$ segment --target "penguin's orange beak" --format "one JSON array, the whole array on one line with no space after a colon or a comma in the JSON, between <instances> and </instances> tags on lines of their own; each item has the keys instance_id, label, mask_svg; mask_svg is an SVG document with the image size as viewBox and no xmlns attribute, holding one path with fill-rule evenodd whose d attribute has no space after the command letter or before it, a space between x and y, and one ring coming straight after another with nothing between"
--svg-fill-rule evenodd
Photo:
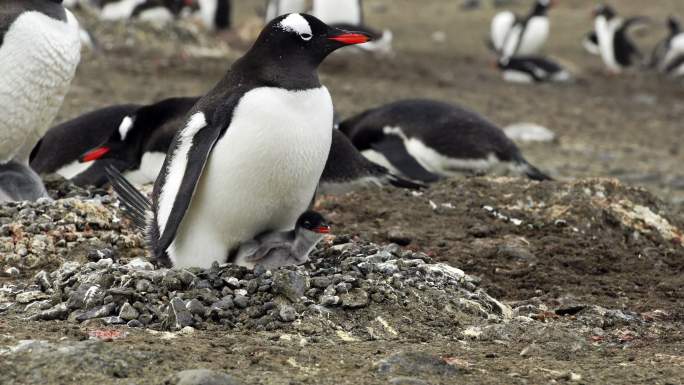
<instances>
[{"instance_id":1,"label":"penguin's orange beak","mask_svg":"<svg viewBox=\"0 0 684 385\"><path fill-rule=\"evenodd\" d=\"M368 42L372 40L371 36L363 33L355 32L351 32L341 31L345 32L337 35L327 37L332 40L348 45L360 44Z\"/></svg>"},{"instance_id":2,"label":"penguin's orange beak","mask_svg":"<svg viewBox=\"0 0 684 385\"><path fill-rule=\"evenodd\" d=\"M93 161L99 159L106 154L110 152L110 148L105 146L103 146L88 152L81 157L80 160L81 163Z\"/></svg>"},{"instance_id":3,"label":"penguin's orange beak","mask_svg":"<svg viewBox=\"0 0 684 385\"><path fill-rule=\"evenodd\" d=\"M330 227L328 226L321 226L314 228L313 231L320 234L329 234L330 232Z\"/></svg>"}]
</instances>

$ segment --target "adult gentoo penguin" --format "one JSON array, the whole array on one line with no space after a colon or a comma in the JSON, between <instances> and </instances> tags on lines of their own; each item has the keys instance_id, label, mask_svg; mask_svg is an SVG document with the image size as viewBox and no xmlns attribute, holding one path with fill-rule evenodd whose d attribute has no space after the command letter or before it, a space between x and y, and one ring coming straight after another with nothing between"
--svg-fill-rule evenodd
<instances>
[{"instance_id":1,"label":"adult gentoo penguin","mask_svg":"<svg viewBox=\"0 0 684 385\"><path fill-rule=\"evenodd\" d=\"M633 17L624 20L618 16L614 9L608 5L599 5L595 11L595 29L601 58L609 71L616 73L620 73L623 69L632 65L641 59L641 54L637 47L631 40L628 35L629 28L648 19L641 17Z\"/></svg>"},{"instance_id":2,"label":"adult gentoo penguin","mask_svg":"<svg viewBox=\"0 0 684 385\"><path fill-rule=\"evenodd\" d=\"M346 134L357 148L370 159L411 179L427 182L434 182L443 177L474 172L487 172L500 164L516 172L522 173L534 180L546 180L551 179L525 160L517 146L505 136L499 128L476 113L458 106L431 100L416 99L399 101L368 110L341 123L340 130Z\"/></svg>"},{"instance_id":3,"label":"adult gentoo penguin","mask_svg":"<svg viewBox=\"0 0 684 385\"><path fill-rule=\"evenodd\" d=\"M550 28L550 23L548 17L548 10L553 4L553 0L536 0L531 11L527 16L523 18L510 11L504 11L496 14L491 23L490 40L493 49L502 57L511 57L519 55L535 55L539 53L548 39Z\"/></svg>"},{"instance_id":4,"label":"adult gentoo penguin","mask_svg":"<svg viewBox=\"0 0 684 385\"><path fill-rule=\"evenodd\" d=\"M290 13L300 13L306 10L306 0L268 0L267 2L265 18L266 23L279 16Z\"/></svg>"},{"instance_id":5,"label":"adult gentoo penguin","mask_svg":"<svg viewBox=\"0 0 684 385\"><path fill-rule=\"evenodd\" d=\"M128 178L136 184L147 184L155 181L177 128L193 105L198 101L200 97L174 97L147 105L132 104L114 105L92 111L52 127L34 149L31 155L30 165L39 174L56 173L80 186L100 186L108 182L104 168L109 165L113 165ZM97 147L98 151L90 152Z\"/></svg>"},{"instance_id":6,"label":"adult gentoo penguin","mask_svg":"<svg viewBox=\"0 0 684 385\"><path fill-rule=\"evenodd\" d=\"M332 138L333 108L329 91L319 83L317 68L326 56L342 46L368 42L368 36L332 28L311 15L289 14L275 19L266 26L248 52L234 63L226 76L190 110L184 126L177 131L153 190L153 203L147 231L153 255L163 261L168 258L174 266L208 267L215 261L224 261L231 251L242 243L264 232L292 229L299 215L306 210L312 200L329 152Z\"/></svg>"},{"instance_id":7,"label":"adult gentoo penguin","mask_svg":"<svg viewBox=\"0 0 684 385\"><path fill-rule=\"evenodd\" d=\"M651 66L664 73L673 73L681 66L681 62L684 57L684 33L682 30L680 21L675 17L668 18L668 35L656 45L653 51L651 59Z\"/></svg>"},{"instance_id":8,"label":"adult gentoo penguin","mask_svg":"<svg viewBox=\"0 0 684 385\"><path fill-rule=\"evenodd\" d=\"M0 5L0 93L0 177L3 182L2 189L11 193L0 199L22 200L27 199L33 200L47 195L41 180L28 166L29 157L33 148L45 133L58 111L68 90L80 58L81 46L78 23L74 16L61 5L62 0L3 0ZM11 178L3 178L6 171Z\"/></svg>"},{"instance_id":9,"label":"adult gentoo penguin","mask_svg":"<svg viewBox=\"0 0 684 385\"><path fill-rule=\"evenodd\" d=\"M363 32L373 37L373 41L363 44L359 44L357 47L362 50L382 54L388 54L392 52L393 33L389 30L380 31L370 27L364 23L363 5L361 0L313 0L312 14L326 23L337 28L359 31Z\"/></svg>"},{"instance_id":10,"label":"adult gentoo penguin","mask_svg":"<svg viewBox=\"0 0 684 385\"><path fill-rule=\"evenodd\" d=\"M557 82L567 82L572 81L572 77L568 71L564 69L561 65L550 59L536 56L520 56L509 58L503 57L498 60L497 65L502 74L504 80L511 82L524 83Z\"/></svg>"}]
</instances>

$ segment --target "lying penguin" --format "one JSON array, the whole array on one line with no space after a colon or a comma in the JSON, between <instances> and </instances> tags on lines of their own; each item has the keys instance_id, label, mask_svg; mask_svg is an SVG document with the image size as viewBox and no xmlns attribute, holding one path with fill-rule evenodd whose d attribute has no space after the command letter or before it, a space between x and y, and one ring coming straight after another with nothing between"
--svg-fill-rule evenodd
<instances>
[{"instance_id":1,"label":"lying penguin","mask_svg":"<svg viewBox=\"0 0 684 385\"><path fill-rule=\"evenodd\" d=\"M548 10L553 4L553 0L536 0L532 9L526 17L520 17L510 11L505 11L497 13L492 21L490 31L490 42L491 48L495 50L500 57L511 57L519 55L538 55L548 39L550 28L550 24L548 16Z\"/></svg>"},{"instance_id":2,"label":"lying penguin","mask_svg":"<svg viewBox=\"0 0 684 385\"><path fill-rule=\"evenodd\" d=\"M48 195L41 180L28 165L30 154L35 145L44 135L57 114L68 91L80 59L81 43L78 23L73 14L62 6L61 1L35 0L2 0L0 6L0 117L0 201L35 200Z\"/></svg>"},{"instance_id":3,"label":"lying penguin","mask_svg":"<svg viewBox=\"0 0 684 385\"><path fill-rule=\"evenodd\" d=\"M158 174L179 122L199 98L195 97L166 99L149 105L128 104L109 106L85 114L52 127L33 150L30 159L30 166L40 174L56 173L80 186L101 186L107 182L105 167L112 164L127 177L138 184L153 183ZM97 152L85 153L97 147ZM105 148L99 147L107 141Z\"/></svg>"},{"instance_id":4,"label":"lying penguin","mask_svg":"<svg viewBox=\"0 0 684 385\"><path fill-rule=\"evenodd\" d=\"M99 15L99 19L110 21L134 19L163 23L167 23L180 18L191 18L198 19L208 30L223 30L231 28L231 0L108 0L103 2Z\"/></svg>"},{"instance_id":5,"label":"lying penguin","mask_svg":"<svg viewBox=\"0 0 684 385\"><path fill-rule=\"evenodd\" d=\"M416 99L398 101L365 111L340 123L340 130L345 133L364 156L394 172L414 180L429 183L435 182L444 177L473 173L489 172L499 165L538 181L552 179L525 160L517 146L496 126L476 113L461 107L433 100Z\"/></svg>"},{"instance_id":6,"label":"lying penguin","mask_svg":"<svg viewBox=\"0 0 684 385\"><path fill-rule=\"evenodd\" d=\"M502 74L504 80L517 83L531 83L554 82L569 82L573 80L572 75L558 63L548 58L532 56L522 56L518 57L507 58L503 57L498 60L497 65Z\"/></svg>"}]
</instances>

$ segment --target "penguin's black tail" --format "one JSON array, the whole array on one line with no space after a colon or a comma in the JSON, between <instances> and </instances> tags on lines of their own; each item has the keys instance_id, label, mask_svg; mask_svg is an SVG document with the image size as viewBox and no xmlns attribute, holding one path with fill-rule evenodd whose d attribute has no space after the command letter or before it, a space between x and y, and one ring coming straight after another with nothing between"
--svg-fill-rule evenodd
<instances>
[{"instance_id":1,"label":"penguin's black tail","mask_svg":"<svg viewBox=\"0 0 684 385\"><path fill-rule=\"evenodd\" d=\"M543 172L523 158L522 157L518 163L522 170L522 171L529 179L537 181L551 181L555 180Z\"/></svg>"},{"instance_id":2,"label":"penguin's black tail","mask_svg":"<svg viewBox=\"0 0 684 385\"><path fill-rule=\"evenodd\" d=\"M386 179L388 183L395 187L408 189L417 190L427 188L427 185L420 183L414 182L400 177L395 175L388 172L386 175Z\"/></svg>"},{"instance_id":3,"label":"penguin's black tail","mask_svg":"<svg viewBox=\"0 0 684 385\"><path fill-rule=\"evenodd\" d=\"M118 169L110 165L106 169L107 177L119 199L124 216L131 220L138 230L144 231L147 226L147 219L152 211L152 202L144 195L123 176Z\"/></svg>"}]
</instances>

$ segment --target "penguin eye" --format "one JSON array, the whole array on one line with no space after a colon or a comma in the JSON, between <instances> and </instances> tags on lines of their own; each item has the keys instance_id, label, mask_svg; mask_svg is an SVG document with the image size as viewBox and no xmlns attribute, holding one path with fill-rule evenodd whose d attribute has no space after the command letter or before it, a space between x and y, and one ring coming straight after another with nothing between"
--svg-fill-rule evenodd
<instances>
[{"instance_id":1,"label":"penguin eye","mask_svg":"<svg viewBox=\"0 0 684 385\"><path fill-rule=\"evenodd\" d=\"M311 227L311 223L309 221L305 221L307 222L304 222L304 226L305 228L309 228Z\"/></svg>"},{"instance_id":2,"label":"penguin eye","mask_svg":"<svg viewBox=\"0 0 684 385\"><path fill-rule=\"evenodd\" d=\"M307 41L311 40L312 36L312 34L308 33L302 33L304 34L300 34L300 36L303 40Z\"/></svg>"}]
</instances>

